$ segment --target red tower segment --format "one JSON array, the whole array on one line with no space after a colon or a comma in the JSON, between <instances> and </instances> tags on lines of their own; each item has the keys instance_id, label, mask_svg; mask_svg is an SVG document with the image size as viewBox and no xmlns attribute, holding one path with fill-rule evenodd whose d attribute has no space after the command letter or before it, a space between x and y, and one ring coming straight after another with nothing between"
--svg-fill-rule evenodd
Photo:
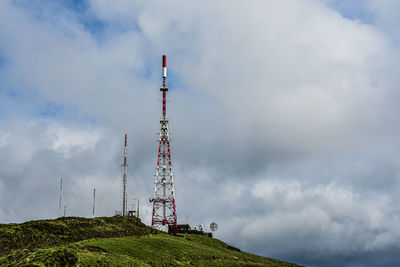
<instances>
[{"instance_id":1,"label":"red tower segment","mask_svg":"<svg viewBox=\"0 0 400 267\"><path fill-rule=\"evenodd\" d=\"M163 67L162 71L163 81L162 86L160 89L163 97L162 112L162 116L160 120L160 133L156 174L156 179L154 193L154 197L149 199L153 203L152 222L151 226L152 232L162 229L167 226L170 233L177 233L177 220L175 200L174 189L174 183L172 169L172 164L170 148L170 142L168 128L168 120L166 117L166 93L168 90L165 83L166 77L166 56L163 54Z\"/></svg>"},{"instance_id":2,"label":"red tower segment","mask_svg":"<svg viewBox=\"0 0 400 267\"><path fill-rule=\"evenodd\" d=\"M163 79L165 79L167 75L166 62L166 55L163 55L163 66L162 73ZM165 83L163 83L163 87L165 87Z\"/></svg>"}]
</instances>

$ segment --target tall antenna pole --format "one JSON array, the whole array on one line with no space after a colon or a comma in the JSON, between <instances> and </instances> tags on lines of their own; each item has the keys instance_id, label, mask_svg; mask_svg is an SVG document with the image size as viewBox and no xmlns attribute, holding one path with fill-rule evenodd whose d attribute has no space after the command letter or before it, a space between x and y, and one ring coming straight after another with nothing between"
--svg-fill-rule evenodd
<instances>
[{"instance_id":1,"label":"tall antenna pole","mask_svg":"<svg viewBox=\"0 0 400 267\"><path fill-rule=\"evenodd\" d=\"M139 198L137 201L137 212L136 215L137 213L137 218L139 218Z\"/></svg>"},{"instance_id":2,"label":"tall antenna pole","mask_svg":"<svg viewBox=\"0 0 400 267\"><path fill-rule=\"evenodd\" d=\"M94 187L93 192L93 217L95 213L95 200L96 190Z\"/></svg>"},{"instance_id":3,"label":"tall antenna pole","mask_svg":"<svg viewBox=\"0 0 400 267\"><path fill-rule=\"evenodd\" d=\"M169 89L166 85L167 70L166 65L166 55L163 55L162 82L162 86L160 90L162 93L162 116L160 120L160 132L157 164L156 171L156 179L154 193L154 197L149 199L153 204L151 232L155 232L155 230L164 228L164 226L168 226L168 232L175 234L178 232L175 200L174 191L174 183L172 169L172 165L170 149L170 143L168 127L168 120L166 116L166 93Z\"/></svg>"},{"instance_id":4,"label":"tall antenna pole","mask_svg":"<svg viewBox=\"0 0 400 267\"><path fill-rule=\"evenodd\" d=\"M127 197L126 193L127 179L127 166L128 168L127 161L127 134L125 134L124 151L124 161L122 165L120 166L123 166L123 200L122 215L125 216L127 215Z\"/></svg>"},{"instance_id":5,"label":"tall antenna pole","mask_svg":"<svg viewBox=\"0 0 400 267\"><path fill-rule=\"evenodd\" d=\"M63 179L61 176L60 185L60 189L59 204L59 217L61 217L61 212L62 196L62 189Z\"/></svg>"}]
</instances>

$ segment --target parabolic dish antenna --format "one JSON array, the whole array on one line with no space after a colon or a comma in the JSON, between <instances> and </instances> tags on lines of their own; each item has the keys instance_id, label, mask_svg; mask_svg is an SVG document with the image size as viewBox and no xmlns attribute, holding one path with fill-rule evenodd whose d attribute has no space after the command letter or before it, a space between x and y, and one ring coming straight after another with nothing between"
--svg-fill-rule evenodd
<instances>
[{"instance_id":1,"label":"parabolic dish antenna","mask_svg":"<svg viewBox=\"0 0 400 267\"><path fill-rule=\"evenodd\" d=\"M204 227L203 224L199 224L198 227L199 232L200 231L204 231Z\"/></svg>"},{"instance_id":2,"label":"parabolic dish antenna","mask_svg":"<svg viewBox=\"0 0 400 267\"><path fill-rule=\"evenodd\" d=\"M217 223L213 222L210 224L210 228L212 232L214 232L218 230L218 226Z\"/></svg>"}]
</instances>

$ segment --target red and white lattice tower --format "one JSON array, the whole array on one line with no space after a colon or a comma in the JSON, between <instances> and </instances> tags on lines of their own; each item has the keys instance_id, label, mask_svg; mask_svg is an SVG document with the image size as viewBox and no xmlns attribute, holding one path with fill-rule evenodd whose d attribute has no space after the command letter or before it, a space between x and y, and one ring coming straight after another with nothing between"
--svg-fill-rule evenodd
<instances>
[{"instance_id":1,"label":"red and white lattice tower","mask_svg":"<svg viewBox=\"0 0 400 267\"><path fill-rule=\"evenodd\" d=\"M162 73L163 81L160 90L162 93L162 116L160 120L160 132L157 164L156 171L156 177L154 193L154 197L149 200L153 203L152 221L151 226L152 231L164 229L168 227L168 233L177 233L177 220L175 199L174 190L174 184L170 148L170 142L168 128L168 119L166 116L166 93L168 89L165 82L167 74L166 63L166 56L163 54L163 66Z\"/></svg>"}]
</instances>

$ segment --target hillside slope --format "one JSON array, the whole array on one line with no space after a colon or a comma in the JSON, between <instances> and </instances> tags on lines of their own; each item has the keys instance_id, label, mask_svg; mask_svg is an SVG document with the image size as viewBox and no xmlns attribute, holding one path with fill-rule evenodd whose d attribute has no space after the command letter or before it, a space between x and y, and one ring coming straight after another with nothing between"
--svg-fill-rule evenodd
<instances>
[{"instance_id":1,"label":"hillside slope","mask_svg":"<svg viewBox=\"0 0 400 267\"><path fill-rule=\"evenodd\" d=\"M62 217L54 220L44 220L30 221L20 224L0 224L0 256L9 253L14 250L23 248L30 249L43 248L94 238L132 236L138 236L150 234L150 228L142 223L137 217L100 217L91 219L87 218L73 217Z\"/></svg>"},{"instance_id":2,"label":"hillside slope","mask_svg":"<svg viewBox=\"0 0 400 267\"><path fill-rule=\"evenodd\" d=\"M29 228L25 224L15 225L11 227L21 238L26 238L34 243L12 240L11 244L19 248L11 250L0 258L0 266L192 266L299 266L297 265L234 250L224 242L204 236L187 234L176 236L171 236L163 233L150 236L148 232L149 228L133 218L114 217L110 218L85 219L81 218L67 218L55 220L37 221L39 225L51 225L55 228L62 231L55 233L51 232L49 227L39 227L33 222L28 222ZM0 225L0 247L5 251L3 240L10 242L10 225ZM100 235L121 236L124 232L130 236L99 238L93 238L96 233ZM8 229L8 239L4 239L4 229ZM137 230L121 229L123 225ZM31 237L28 232L32 230L35 234ZM43 233L43 239L36 234ZM78 242L69 241L81 238ZM128 222L137 223L128 226ZM55 239L57 245L51 245ZM66 233L72 233L69 238ZM39 239L35 242L33 236ZM84 234L80 238L78 233ZM85 240L89 235L91 239ZM69 229L70 223L73 229ZM40 244L36 248L34 244ZM61 220L63 226L59 225Z\"/></svg>"}]
</instances>

